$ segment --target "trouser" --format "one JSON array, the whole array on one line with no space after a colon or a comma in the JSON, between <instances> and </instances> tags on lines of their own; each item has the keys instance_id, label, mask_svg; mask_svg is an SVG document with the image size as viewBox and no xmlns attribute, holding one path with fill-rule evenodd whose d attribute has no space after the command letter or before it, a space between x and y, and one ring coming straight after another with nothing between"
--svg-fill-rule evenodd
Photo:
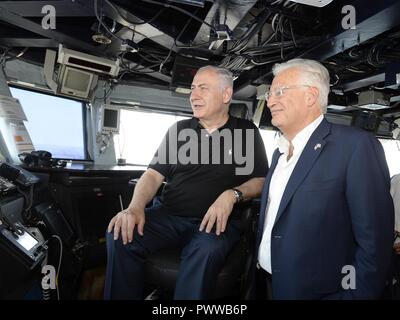
<instances>
[{"instance_id":1,"label":"trouser","mask_svg":"<svg viewBox=\"0 0 400 320\"><path fill-rule=\"evenodd\" d=\"M183 247L181 254L181 261L173 299L208 299L212 297L217 277L229 252L240 237L240 228L237 220L232 219L228 222L225 232L218 237L215 233L215 227L209 234L198 230L201 222L199 218L182 217L170 214L166 208L161 205L157 205L145 210L145 223L142 237L135 231L133 241L126 245L122 244L121 235L118 240L113 240L113 233L106 233L108 260L107 264L104 299L142 299L144 294L145 262L147 255L161 249L169 247Z\"/></svg>"},{"instance_id":2,"label":"trouser","mask_svg":"<svg viewBox=\"0 0 400 320\"><path fill-rule=\"evenodd\" d=\"M257 266L256 271L256 299L259 300L272 300L272 278L271 274L266 271L262 268Z\"/></svg>"}]
</instances>

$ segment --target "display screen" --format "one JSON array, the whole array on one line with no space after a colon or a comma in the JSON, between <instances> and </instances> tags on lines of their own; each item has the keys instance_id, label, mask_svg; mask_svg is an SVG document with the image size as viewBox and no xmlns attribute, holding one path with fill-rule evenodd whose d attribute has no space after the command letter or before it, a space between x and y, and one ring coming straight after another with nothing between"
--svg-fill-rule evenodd
<instances>
[{"instance_id":1,"label":"display screen","mask_svg":"<svg viewBox=\"0 0 400 320\"><path fill-rule=\"evenodd\" d=\"M118 110L108 109L105 108L104 111L104 118L103 123L104 127L114 128L118 128Z\"/></svg>"},{"instance_id":2,"label":"display screen","mask_svg":"<svg viewBox=\"0 0 400 320\"><path fill-rule=\"evenodd\" d=\"M82 72L77 71L72 69L69 69L65 72L67 72L65 83L64 85L68 88L85 92L88 90L88 85L89 87L90 83L91 78L89 74Z\"/></svg>"},{"instance_id":3,"label":"display screen","mask_svg":"<svg viewBox=\"0 0 400 320\"><path fill-rule=\"evenodd\" d=\"M24 234L18 237L17 242L28 251L34 247L38 242L35 238L32 237L29 233L25 232L24 233Z\"/></svg>"}]
</instances>

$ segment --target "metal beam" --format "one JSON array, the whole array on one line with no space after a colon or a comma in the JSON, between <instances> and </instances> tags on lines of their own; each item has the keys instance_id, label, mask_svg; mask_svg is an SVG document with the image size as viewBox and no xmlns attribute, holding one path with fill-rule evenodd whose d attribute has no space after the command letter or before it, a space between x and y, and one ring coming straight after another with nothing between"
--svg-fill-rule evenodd
<instances>
[{"instance_id":1,"label":"metal beam","mask_svg":"<svg viewBox=\"0 0 400 320\"><path fill-rule=\"evenodd\" d=\"M64 0L59 1L0 1L0 7L6 10L14 13L24 17L42 17L46 15L41 12L43 7L47 5L51 5L55 8L57 17L72 17L89 16L93 16L94 12L89 10L81 5L78 1Z\"/></svg>"},{"instance_id":2,"label":"metal beam","mask_svg":"<svg viewBox=\"0 0 400 320\"><path fill-rule=\"evenodd\" d=\"M113 3L114 7L118 10L119 14L113 8L106 4L102 9L104 15L125 27L118 32L118 37L131 39L133 31L135 33L134 40L137 43L146 38L150 39L156 43L160 44L168 49L176 52L178 50L174 45L174 39L160 30L149 24L134 24L143 22L143 20L121 7ZM136 67L143 68L141 72L152 72L147 74L154 78L170 83L171 77L158 72L153 72L154 70L135 64ZM121 49L113 38L113 44L107 48L107 52L116 52ZM81 3L88 9L94 11L94 0L86 1ZM100 10L100 2L98 2L98 10ZM177 40L178 46L183 44ZM122 17L119 13L123 15Z\"/></svg>"},{"instance_id":3,"label":"metal beam","mask_svg":"<svg viewBox=\"0 0 400 320\"><path fill-rule=\"evenodd\" d=\"M236 90L234 93L234 98L237 99L250 99L256 95L257 94L257 90L255 86L247 85L249 86L244 87L240 90Z\"/></svg>"},{"instance_id":4,"label":"metal beam","mask_svg":"<svg viewBox=\"0 0 400 320\"><path fill-rule=\"evenodd\" d=\"M400 25L400 1L396 0L383 0L379 1L369 0L357 0L352 3L356 11L356 29L343 30L341 24L341 20L337 21L337 31L333 35L329 35L321 42L316 46L297 56L299 57L323 61L354 46L358 45L380 34L396 27ZM271 72L265 67L255 68L242 74L235 85L236 90L238 90L254 81L261 83L264 82L271 77ZM258 76L254 77L257 72Z\"/></svg>"},{"instance_id":5,"label":"metal beam","mask_svg":"<svg viewBox=\"0 0 400 320\"><path fill-rule=\"evenodd\" d=\"M38 38L0 38L0 44L4 45L8 47L31 47L50 48L50 47L54 48L58 47L58 42L52 39Z\"/></svg>"},{"instance_id":6,"label":"metal beam","mask_svg":"<svg viewBox=\"0 0 400 320\"><path fill-rule=\"evenodd\" d=\"M355 9L357 22L356 29L343 30L341 23L341 18L338 22L336 35L327 38L315 47L300 55L300 57L322 61L327 59L354 46L358 45L372 38L397 26L400 24L400 2L397 0L391 0L371 1L359 0L352 3Z\"/></svg>"},{"instance_id":7,"label":"metal beam","mask_svg":"<svg viewBox=\"0 0 400 320\"><path fill-rule=\"evenodd\" d=\"M111 7L107 3L98 1L98 10L102 9L103 14L109 18L115 21L121 25L131 30L135 30L135 36L134 40L136 43L146 38L148 38L157 43L169 49L174 45L174 38L166 34L162 31L147 23L145 24L136 24L144 21L140 18L121 7L113 3L114 7L123 15L123 17L118 13ZM92 11L94 16L94 0L80 0L82 5L88 10ZM175 47L171 49L176 52L177 48ZM178 41L177 44L182 46L182 43Z\"/></svg>"},{"instance_id":8,"label":"metal beam","mask_svg":"<svg viewBox=\"0 0 400 320\"><path fill-rule=\"evenodd\" d=\"M53 6L56 10L57 17L85 17L92 16L95 14L89 10L85 9L78 1L64 0L59 1L4 1L0 2L0 7L4 9L17 14L23 17L42 17L45 15L42 11L42 8L47 5Z\"/></svg>"},{"instance_id":9,"label":"metal beam","mask_svg":"<svg viewBox=\"0 0 400 320\"><path fill-rule=\"evenodd\" d=\"M95 47L75 38L59 32L55 30L48 29L44 29L41 25L31 21L16 14L7 10L6 8L0 7L0 20L6 22L10 24L29 31L63 44L64 44L70 47L92 53L98 54L103 52L103 46Z\"/></svg>"},{"instance_id":10,"label":"metal beam","mask_svg":"<svg viewBox=\"0 0 400 320\"><path fill-rule=\"evenodd\" d=\"M367 87L380 82L384 82L385 80L385 72L382 72L368 77L362 78L345 83L336 87L339 89L342 89L344 92L351 91L365 87Z\"/></svg>"},{"instance_id":11,"label":"metal beam","mask_svg":"<svg viewBox=\"0 0 400 320\"><path fill-rule=\"evenodd\" d=\"M94 9L93 0L61 0L57 1L0 1L0 8L18 15L22 17L42 17L45 15L41 11L45 5L50 5L55 7L57 17L65 17L94 16ZM158 29L149 24L137 25L128 21L140 23L144 21L116 4L113 5L130 21L124 19L114 10L105 3L103 12L108 17L114 20L120 24L128 28L137 30L137 33L134 40L140 41L146 37L151 39L155 42L169 49L173 46L174 40L172 37L167 35ZM104 3L103 1L99 2L99 8ZM183 45L178 40L177 45ZM172 51L176 51L175 47Z\"/></svg>"},{"instance_id":12,"label":"metal beam","mask_svg":"<svg viewBox=\"0 0 400 320\"><path fill-rule=\"evenodd\" d=\"M133 62L128 64L128 67L131 68L141 69L139 73L141 72L146 75L163 81L169 83L171 82L171 77L163 74L159 72L155 72L155 71L151 69L136 63Z\"/></svg>"},{"instance_id":13,"label":"metal beam","mask_svg":"<svg viewBox=\"0 0 400 320\"><path fill-rule=\"evenodd\" d=\"M400 79L398 79L400 74L400 64L395 62L389 63L383 68L373 74L363 78L358 78L348 82L336 86L335 88L341 89L346 92L346 91L350 91L361 88L370 86L379 83L384 82L382 86L388 89L396 89L399 87Z\"/></svg>"},{"instance_id":14,"label":"metal beam","mask_svg":"<svg viewBox=\"0 0 400 320\"><path fill-rule=\"evenodd\" d=\"M10 24L48 38L49 39L35 39L39 41L24 42L14 38L3 39L10 45L26 47L29 43L34 44L28 46L39 46L46 43L51 47L56 47L60 43L64 44L74 49L80 50L99 55L104 55L104 46L95 47L85 42L54 30L50 30L43 29L41 25L31 21L11 11L5 6L0 6L0 20L4 21ZM169 49L174 43L174 39L164 34L159 30L148 24L144 24L134 30L137 32L144 33L147 37L152 38L157 37L155 41L165 46ZM132 29L135 28L135 24L130 23L117 14L112 8L107 8L105 14L119 23ZM91 12L94 16L94 10L93 1L82 1L76 0L80 3L79 7L83 8L83 12ZM152 73L148 75L163 81L170 82L170 77L159 73ZM118 7L124 16L133 21L141 21L140 19L132 15L122 8ZM61 1L65 6L68 2L70 8L75 6L69 1ZM38 6L46 1L32 1ZM150 71L150 69L143 69L143 71ZM135 37L135 41L141 40Z\"/></svg>"},{"instance_id":15,"label":"metal beam","mask_svg":"<svg viewBox=\"0 0 400 320\"><path fill-rule=\"evenodd\" d=\"M207 23L211 24L218 9L223 19L221 19L220 23L223 24L226 16L226 24L230 30L234 30L236 27L247 13L254 5L258 0L239 0L235 1L232 0L228 1L217 1L213 4L208 13L205 19ZM194 40L194 44L207 43L209 40L210 31L210 27L205 24L202 24Z\"/></svg>"}]
</instances>

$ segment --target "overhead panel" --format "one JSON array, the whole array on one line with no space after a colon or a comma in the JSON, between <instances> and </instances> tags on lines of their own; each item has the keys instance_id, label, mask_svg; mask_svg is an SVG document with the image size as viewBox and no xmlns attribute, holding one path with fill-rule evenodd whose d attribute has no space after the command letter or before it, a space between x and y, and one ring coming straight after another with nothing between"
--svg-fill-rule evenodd
<instances>
[{"instance_id":1,"label":"overhead panel","mask_svg":"<svg viewBox=\"0 0 400 320\"><path fill-rule=\"evenodd\" d=\"M219 23L227 25L231 31L234 30L239 23L248 12L255 4L258 0L251 0L235 1L232 0L228 1L215 1L208 13L204 21L211 24L218 11L220 15ZM209 42L210 32L210 27L205 24L202 24L194 40L194 44L200 44Z\"/></svg>"}]
</instances>

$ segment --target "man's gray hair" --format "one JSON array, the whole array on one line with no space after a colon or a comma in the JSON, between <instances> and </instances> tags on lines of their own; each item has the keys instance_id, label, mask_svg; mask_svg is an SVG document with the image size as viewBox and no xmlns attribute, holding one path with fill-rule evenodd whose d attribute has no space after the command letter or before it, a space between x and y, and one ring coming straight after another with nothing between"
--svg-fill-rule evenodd
<instances>
[{"instance_id":1,"label":"man's gray hair","mask_svg":"<svg viewBox=\"0 0 400 320\"><path fill-rule=\"evenodd\" d=\"M215 72L220 78L223 82L224 87L222 88L233 88L233 73L228 70L224 68L219 67L210 65L208 65L198 69L197 73L207 70L211 70Z\"/></svg>"},{"instance_id":2,"label":"man's gray hair","mask_svg":"<svg viewBox=\"0 0 400 320\"><path fill-rule=\"evenodd\" d=\"M275 64L272 70L275 77L281 72L290 68L295 68L300 70L300 76L303 82L302 84L309 85L317 88L319 92L319 101L322 113L325 114L327 110L328 98L329 93L330 89L330 79L328 70L320 63L314 60L296 58L280 64Z\"/></svg>"}]
</instances>

